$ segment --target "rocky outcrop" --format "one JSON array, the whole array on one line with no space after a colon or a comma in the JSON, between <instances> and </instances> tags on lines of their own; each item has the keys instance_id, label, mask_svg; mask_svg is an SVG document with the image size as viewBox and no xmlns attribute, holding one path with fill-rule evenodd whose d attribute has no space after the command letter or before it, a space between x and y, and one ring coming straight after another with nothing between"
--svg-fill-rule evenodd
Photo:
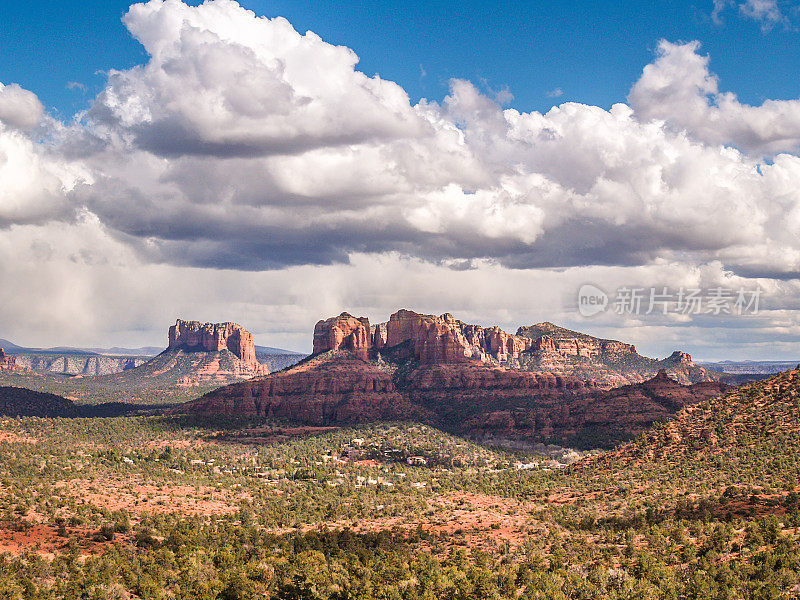
<instances>
[{"instance_id":1,"label":"rocky outcrop","mask_svg":"<svg viewBox=\"0 0 800 600\"><path fill-rule=\"evenodd\" d=\"M547 322L519 328L515 336L495 327L485 328L458 320L448 313L439 316L420 314L403 308L392 315L387 322L370 326L369 320L364 317L357 318L347 313L317 323L314 335L314 354L339 349L349 350L366 361L372 351L396 361L412 360L419 364L445 364L475 362L593 380L601 387L608 388L648 380L664 367L673 378L684 384L718 380L719 375L694 364L688 354L677 351L662 361L642 356L636 350L635 346L614 340L603 339L568 330Z\"/></svg>"},{"instance_id":2,"label":"rocky outcrop","mask_svg":"<svg viewBox=\"0 0 800 600\"><path fill-rule=\"evenodd\" d=\"M680 351L675 350L669 357L663 360L668 363L673 363L679 365L695 366L695 365L690 354Z\"/></svg>"},{"instance_id":3,"label":"rocky outcrop","mask_svg":"<svg viewBox=\"0 0 800 600\"><path fill-rule=\"evenodd\" d=\"M543 322L534 325L519 327L516 335L535 340L534 349L545 352L554 352L567 356L584 357L588 358L613 354L621 356L628 355L638 355L635 346L614 340L603 339L566 329L549 322Z\"/></svg>"},{"instance_id":4,"label":"rocky outcrop","mask_svg":"<svg viewBox=\"0 0 800 600\"><path fill-rule=\"evenodd\" d=\"M397 389L390 372L365 362L354 351L328 350L323 355L280 373L224 387L178 408L175 412L185 412L255 416L289 419L315 425L353 423L387 419L415 419L429 422L432 416L421 407L413 406Z\"/></svg>"},{"instance_id":5,"label":"rocky outcrop","mask_svg":"<svg viewBox=\"0 0 800 600\"><path fill-rule=\"evenodd\" d=\"M371 326L367 318L353 316L347 313L318 322L314 334L314 354L345 348L366 361L372 350L391 357L395 361L412 360L419 364L445 364L478 361L484 363L593 380L605 388L644 381L654 376L661 367L682 383L718 380L720 376L694 364L688 354L677 351L662 361L641 356L633 345L614 340L602 339L565 329L547 322L519 328L515 336L495 327L485 328L458 320L448 313L438 316L422 314L403 309L391 315L387 322Z\"/></svg>"},{"instance_id":6,"label":"rocky outcrop","mask_svg":"<svg viewBox=\"0 0 800 600\"><path fill-rule=\"evenodd\" d=\"M669 375L680 383L689 384L704 381L718 381L722 375L694 364L688 354L677 351L666 359L658 360L640 355L636 350L635 346L614 340L603 339L562 328L548 322L518 328L517 335L534 340L531 351L520 355L518 362L521 368L537 371L544 371L594 380L600 386L608 389L628 384L643 382L655 376L660 369L665 369Z\"/></svg>"},{"instance_id":7,"label":"rocky outcrop","mask_svg":"<svg viewBox=\"0 0 800 600\"><path fill-rule=\"evenodd\" d=\"M376 325L372 330L372 346L377 350L389 350L400 347L395 353L397 358L414 360L421 364L460 363L474 361L497 364L518 358L521 353L531 349L532 340L508 334L497 327L485 329L477 325L467 324L454 318L452 314L446 313L440 316L426 315L403 309L393 314L387 323Z\"/></svg>"},{"instance_id":8,"label":"rocky outcrop","mask_svg":"<svg viewBox=\"0 0 800 600\"><path fill-rule=\"evenodd\" d=\"M315 327L313 339L313 350L314 354L341 349L349 350L363 360L367 360L369 351L372 345L370 322L366 317L356 318L345 312L338 316L319 321Z\"/></svg>"},{"instance_id":9,"label":"rocky outcrop","mask_svg":"<svg viewBox=\"0 0 800 600\"><path fill-rule=\"evenodd\" d=\"M185 321L178 319L175 325L170 327L168 336L169 340L168 350L183 350L189 352L219 352L225 350L229 351L242 361L251 365L255 370L259 364L256 358L255 345L251 334L241 326L235 323L226 322L222 323L201 323L197 321Z\"/></svg>"},{"instance_id":10,"label":"rocky outcrop","mask_svg":"<svg viewBox=\"0 0 800 600\"><path fill-rule=\"evenodd\" d=\"M17 363L15 356L10 356L5 353L4 349L0 348L0 375L4 378L13 378L16 376L23 376L27 377L32 376L39 376L38 374L25 367Z\"/></svg>"},{"instance_id":11,"label":"rocky outcrop","mask_svg":"<svg viewBox=\"0 0 800 600\"><path fill-rule=\"evenodd\" d=\"M421 364L454 363L467 361L472 358L482 359L480 350L472 347L451 315L447 314L437 317L429 315L422 315L406 310L401 310L391 316L386 325L386 341L383 348L391 348L403 345L405 352L398 353L398 358L412 359Z\"/></svg>"},{"instance_id":12,"label":"rocky outcrop","mask_svg":"<svg viewBox=\"0 0 800 600\"><path fill-rule=\"evenodd\" d=\"M384 419L413 419L476 438L540 441L570 440L593 435L591 446L627 438L693 402L721 393L726 387L714 382L685 388L662 371L649 382L609 391L602 389L613 369L601 361L606 361L620 369L634 364L636 377L661 363L638 355L633 346L610 340L601 340L545 324L535 326L542 335L530 337L535 332L529 327L520 335L510 335L496 327L487 328L463 323L447 313L437 317L400 309L385 323L371 326L368 319L345 313L316 323L313 356L281 372L221 388L178 408L177 412L216 413L290 419L312 425L332 425ZM696 368L687 354L676 354L662 362L675 369ZM577 377L563 365L579 367L589 374L600 374L601 385L592 377ZM537 361L555 364L553 371L530 369Z\"/></svg>"},{"instance_id":13,"label":"rocky outcrop","mask_svg":"<svg viewBox=\"0 0 800 600\"><path fill-rule=\"evenodd\" d=\"M0 368L0 384L18 385L41 391L57 390L63 395L77 400L82 404L98 404L106 402L122 402L141 405L177 404L221 386L268 374L270 370L268 364L262 364L256 356L252 336L240 326L233 323L207 324L179 320L169 330L169 347L159 354L142 363L140 357L112 357L92 355L41 353L26 360L43 371L36 371L19 366ZM275 356L264 362L283 366L292 363L303 356Z\"/></svg>"},{"instance_id":14,"label":"rocky outcrop","mask_svg":"<svg viewBox=\"0 0 800 600\"><path fill-rule=\"evenodd\" d=\"M666 420L683 408L718 396L730 390L730 386L716 382L703 382L691 385L682 385L669 377L662 369L652 380L608 390L584 390L584 393L558 395L543 398L533 406L526 408L520 406L487 412L477 413L461 425L459 432L481 441L547 439L584 447L606 447L639 435L656 423Z\"/></svg>"},{"instance_id":15,"label":"rocky outcrop","mask_svg":"<svg viewBox=\"0 0 800 600\"><path fill-rule=\"evenodd\" d=\"M13 367L16 363L15 358L11 356L7 356L3 348L0 348L0 366Z\"/></svg>"}]
</instances>

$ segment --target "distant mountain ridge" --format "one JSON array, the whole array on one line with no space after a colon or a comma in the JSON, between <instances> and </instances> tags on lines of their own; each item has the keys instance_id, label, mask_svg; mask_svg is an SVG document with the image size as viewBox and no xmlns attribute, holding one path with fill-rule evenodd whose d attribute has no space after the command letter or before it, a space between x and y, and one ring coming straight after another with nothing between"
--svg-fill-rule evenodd
<instances>
[{"instance_id":1,"label":"distant mountain ridge","mask_svg":"<svg viewBox=\"0 0 800 600\"><path fill-rule=\"evenodd\" d=\"M0 338L0 346L9 354L76 354L122 356L152 357L161 353L165 348L154 346L145 346L137 348L132 348L115 346L110 348L98 347L73 347L69 346L44 348L26 347L18 345L6 339ZM255 345L255 354L274 355L292 355L307 356L304 353L280 348Z\"/></svg>"},{"instance_id":2,"label":"distant mountain ridge","mask_svg":"<svg viewBox=\"0 0 800 600\"><path fill-rule=\"evenodd\" d=\"M728 360L717 362L698 362L699 365L725 373L734 374L772 374L789 370L796 366L800 360L796 361L732 361Z\"/></svg>"},{"instance_id":3,"label":"distant mountain ridge","mask_svg":"<svg viewBox=\"0 0 800 600\"><path fill-rule=\"evenodd\" d=\"M25 353L14 353L17 365L31 369L40 373L56 373L74 376L98 376L107 375L135 368L143 364L149 359L145 356L115 356L95 354Z\"/></svg>"},{"instance_id":4,"label":"distant mountain ridge","mask_svg":"<svg viewBox=\"0 0 800 600\"><path fill-rule=\"evenodd\" d=\"M278 348L272 347L263 346L255 345L255 350L256 354L273 355L271 354L286 355L292 355L307 356L307 354L300 352Z\"/></svg>"},{"instance_id":5,"label":"distant mountain ridge","mask_svg":"<svg viewBox=\"0 0 800 600\"><path fill-rule=\"evenodd\" d=\"M8 340L0 338L0 347L4 348L5 352L9 353L13 350L14 350L20 347Z\"/></svg>"}]
</instances>

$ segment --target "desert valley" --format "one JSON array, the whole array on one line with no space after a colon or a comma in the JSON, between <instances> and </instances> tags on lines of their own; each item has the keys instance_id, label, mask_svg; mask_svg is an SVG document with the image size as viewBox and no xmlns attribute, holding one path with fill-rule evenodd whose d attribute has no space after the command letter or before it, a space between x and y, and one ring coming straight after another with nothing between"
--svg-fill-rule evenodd
<instances>
[{"instance_id":1,"label":"desert valley","mask_svg":"<svg viewBox=\"0 0 800 600\"><path fill-rule=\"evenodd\" d=\"M465 323L448 314L433 316L400 309L379 325L346 313L317 322L310 356L256 347L250 333L239 324L178 321L169 329L166 348L157 355L126 358L71 349L35 350L12 347L0 364L0 453L4 514L0 526L0 545L5 561L0 587L19 597L185 598L485 598L778 597L800 591L800 504L800 374L796 368L776 373L730 373L699 366L680 350L661 360L641 356L633 345L564 329L547 322L520 327L516 334ZM72 366L102 364L103 374L67 372Z\"/></svg>"}]
</instances>

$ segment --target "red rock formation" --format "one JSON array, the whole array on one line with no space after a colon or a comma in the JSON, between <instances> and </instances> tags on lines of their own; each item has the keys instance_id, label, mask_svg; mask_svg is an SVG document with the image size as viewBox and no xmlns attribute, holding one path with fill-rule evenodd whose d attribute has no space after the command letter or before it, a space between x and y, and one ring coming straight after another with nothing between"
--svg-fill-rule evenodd
<instances>
[{"instance_id":1,"label":"red rock formation","mask_svg":"<svg viewBox=\"0 0 800 600\"><path fill-rule=\"evenodd\" d=\"M665 361L671 362L682 365L696 366L695 365L690 354L675 350Z\"/></svg>"},{"instance_id":2,"label":"red rock formation","mask_svg":"<svg viewBox=\"0 0 800 600\"><path fill-rule=\"evenodd\" d=\"M409 341L414 360L422 364L450 363L464 362L473 357L474 352L461 332L455 327L453 322L445 319L451 315L445 315L441 318L416 314L409 311L402 311L392 316L387 325L387 346L391 347Z\"/></svg>"},{"instance_id":3,"label":"red rock formation","mask_svg":"<svg viewBox=\"0 0 800 600\"><path fill-rule=\"evenodd\" d=\"M522 337L509 334L497 327L493 327L484 331L488 346L488 352L500 362L508 361L519 357L522 352L529 351L533 346L533 339Z\"/></svg>"},{"instance_id":4,"label":"red rock formation","mask_svg":"<svg viewBox=\"0 0 800 600\"><path fill-rule=\"evenodd\" d=\"M3 371L3 375L20 375L28 377L42 378L42 375L26 367L18 365L16 362L16 357L6 355L4 349L0 348L0 371Z\"/></svg>"},{"instance_id":5,"label":"red rock formation","mask_svg":"<svg viewBox=\"0 0 800 600\"><path fill-rule=\"evenodd\" d=\"M485 328L457 320L449 312L440 316L426 315L403 309L391 315L388 322L370 326L367 317L357 318L347 313L317 323L314 335L314 353L342 349L351 351L364 360L368 360L371 350L391 354L392 360L413 360L420 364L445 364L477 361L489 364L512 366L536 372L550 372L585 379L595 379L603 388L644 381L653 376L659 368L667 368L670 375L685 383L716 379L713 374L693 363L688 355L678 352L662 362L639 355L633 345L611 340L602 339L564 329L547 322L519 329L515 336L497 327Z\"/></svg>"},{"instance_id":6,"label":"red rock formation","mask_svg":"<svg viewBox=\"0 0 800 600\"><path fill-rule=\"evenodd\" d=\"M6 366L11 367L15 366L16 362L14 357L8 356L5 353L4 349L0 347L0 366Z\"/></svg>"},{"instance_id":7,"label":"red rock formation","mask_svg":"<svg viewBox=\"0 0 800 600\"><path fill-rule=\"evenodd\" d=\"M313 341L313 354L341 349L349 350L363 360L367 360L369 350L372 345L371 331L368 319L364 317L356 318L344 311L340 316L319 321L315 327Z\"/></svg>"},{"instance_id":8,"label":"red rock formation","mask_svg":"<svg viewBox=\"0 0 800 600\"><path fill-rule=\"evenodd\" d=\"M519 356L518 363L521 368L537 371L545 371L594 380L602 387L608 388L645 381L655 376L659 369L666 368L668 375L683 384L719 380L720 375L694 364L688 354L676 352L668 358L660 361L640 355L633 345L613 340L602 339L566 329L546 322L518 329L517 335L533 339L531 351Z\"/></svg>"},{"instance_id":9,"label":"red rock formation","mask_svg":"<svg viewBox=\"0 0 800 600\"><path fill-rule=\"evenodd\" d=\"M386 419L414 419L431 422L431 414L421 407L412 405L396 388L391 373L365 362L351 352L343 352L335 355L318 357L282 372L221 388L178 408L174 412L217 413L289 419L315 425L362 422Z\"/></svg>"},{"instance_id":10,"label":"red rock formation","mask_svg":"<svg viewBox=\"0 0 800 600\"><path fill-rule=\"evenodd\" d=\"M481 326L466 324L457 320L449 312L440 316L424 315L403 309L392 315L387 323L376 326L373 331L373 346L377 349L388 349L407 343L407 358L411 358L422 364L457 363L475 360L482 362L506 361L518 357L520 353L531 348L532 340L508 334L496 327L484 330Z\"/></svg>"},{"instance_id":11,"label":"red rock formation","mask_svg":"<svg viewBox=\"0 0 800 600\"><path fill-rule=\"evenodd\" d=\"M473 412L471 418L461 423L459 432L478 438L502 438L511 440L546 439L554 435L561 439L577 439L588 431L598 439L591 444L608 445L640 434L657 422L664 421L684 407L724 394L731 387L717 382L703 382L686 386L680 384L667 376L666 371L661 370L654 378L645 382L608 390L591 389L585 388L577 393L557 395L541 394L535 404L526 406L520 403L513 407L506 405L496 406L494 411Z\"/></svg>"},{"instance_id":12,"label":"red rock formation","mask_svg":"<svg viewBox=\"0 0 800 600\"><path fill-rule=\"evenodd\" d=\"M178 408L179 412L221 413L288 418L316 426L384 419L414 419L470 436L533 440L564 439L587 431L602 432L614 440L637 433L657 420L662 420L686 404L720 393L720 384L700 384L688 389L660 373L652 381L605 392L594 383L564 372L536 372L515 367L525 358L546 356L558 365L579 365L590 370L597 356L610 357L624 365L638 356L649 370L660 362L639 356L632 346L570 332L570 336L561 335L553 325L537 337L510 335L496 327L486 329L456 320L452 315L432 316L401 309L385 323L370 327L369 320L345 313L315 324L313 358L274 375L228 386Z\"/></svg>"},{"instance_id":13,"label":"red rock formation","mask_svg":"<svg viewBox=\"0 0 800 600\"><path fill-rule=\"evenodd\" d=\"M265 372L256 358L254 341L251 334L241 326L235 323L207 323L203 324L197 321L185 321L178 319L175 325L170 327L168 336L169 340L168 350L182 349L191 352L219 352L223 350L228 350L254 370L262 373Z\"/></svg>"},{"instance_id":14,"label":"red rock formation","mask_svg":"<svg viewBox=\"0 0 800 600\"><path fill-rule=\"evenodd\" d=\"M388 340L388 336L387 323L382 323L371 326L371 334L372 344L374 348L379 349L386 347Z\"/></svg>"}]
</instances>

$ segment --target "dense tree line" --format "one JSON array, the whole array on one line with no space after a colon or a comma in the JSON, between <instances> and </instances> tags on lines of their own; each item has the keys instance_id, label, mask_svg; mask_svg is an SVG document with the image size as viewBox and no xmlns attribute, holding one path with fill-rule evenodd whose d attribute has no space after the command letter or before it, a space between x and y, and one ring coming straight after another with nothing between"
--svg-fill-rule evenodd
<instances>
[{"instance_id":1,"label":"dense tree line","mask_svg":"<svg viewBox=\"0 0 800 600\"><path fill-rule=\"evenodd\" d=\"M115 544L100 556L81 557L77 549L63 553L50 560L32 553L17 558L6 554L0 558L0 598L38 599L59 598L170 598L240 600L253 598L326 600L363 599L496 599L763 598L786 598L799 582L800 548L797 541L753 522L749 527L751 536L740 549L748 556L722 560L735 539L734 530L719 523L694 532L704 541L698 546L688 541L682 524L625 531L619 540L628 542L618 554L555 536L527 544L516 553L493 556L482 551L453 547L445 557L420 550L420 539L386 532L355 534L348 531L326 531L277 535L232 521L213 523L181 518L157 532L143 526L133 537L134 544ZM648 550L634 546L631 541L640 535L649 536Z\"/></svg>"}]
</instances>

